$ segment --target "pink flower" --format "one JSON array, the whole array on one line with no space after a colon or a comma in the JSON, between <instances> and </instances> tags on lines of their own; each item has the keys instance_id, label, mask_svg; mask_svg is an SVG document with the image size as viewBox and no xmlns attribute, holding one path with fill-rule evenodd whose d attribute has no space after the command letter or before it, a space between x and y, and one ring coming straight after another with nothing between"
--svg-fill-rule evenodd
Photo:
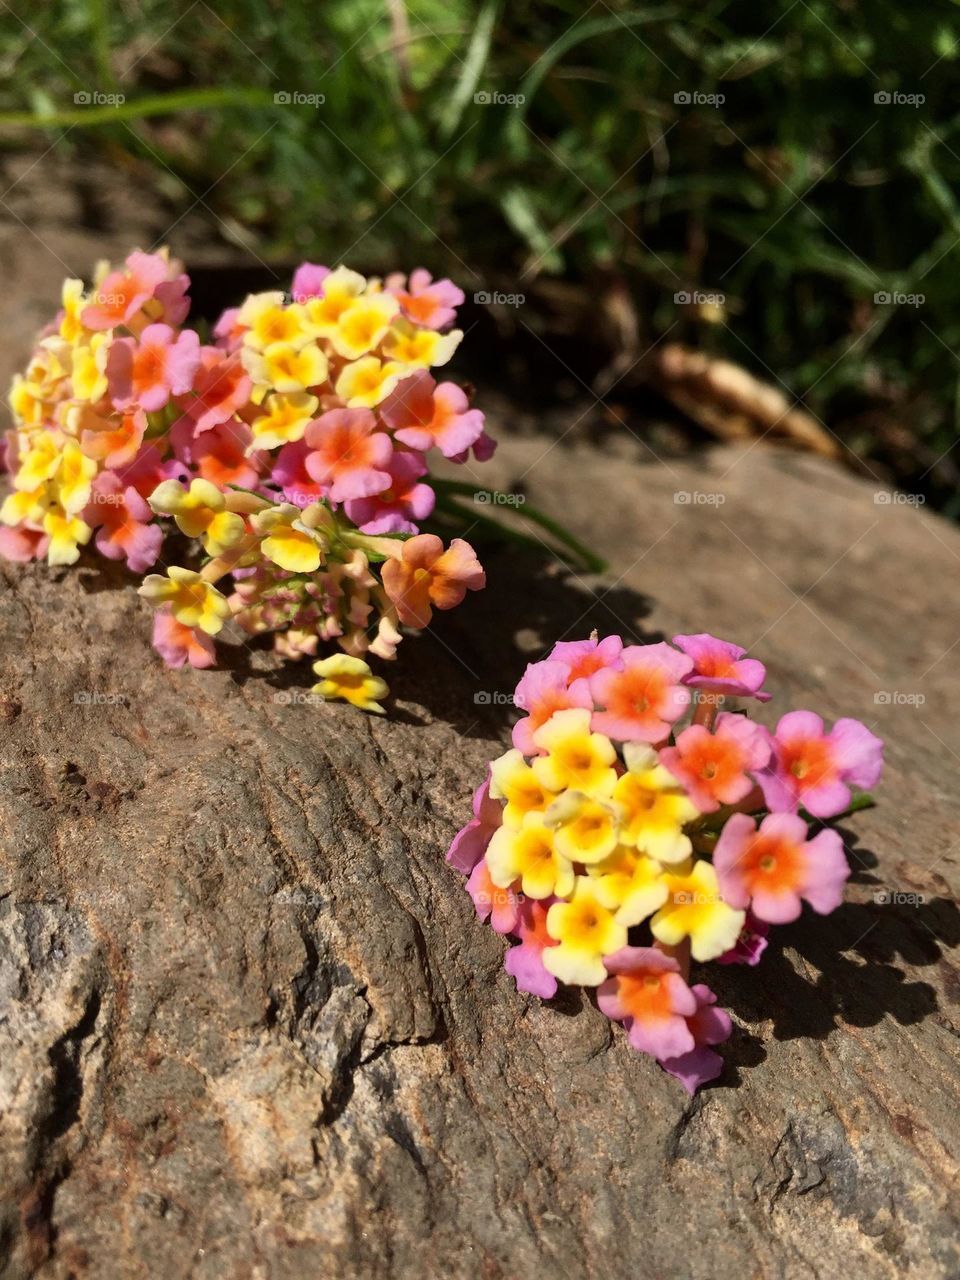
<instances>
[{"instance_id":1,"label":"pink flower","mask_svg":"<svg viewBox=\"0 0 960 1280\"><path fill-rule=\"evenodd\" d=\"M176 457L165 461L156 445L149 443L142 446L134 458L128 463L114 469L124 486L133 486L141 497L148 497L163 480L170 479L186 480L188 476L187 468Z\"/></svg>"},{"instance_id":2,"label":"pink flower","mask_svg":"<svg viewBox=\"0 0 960 1280\"><path fill-rule=\"evenodd\" d=\"M234 351L241 345L245 328L238 320L241 308L235 307L224 310L213 329L213 333L220 347L228 351Z\"/></svg>"},{"instance_id":3,"label":"pink flower","mask_svg":"<svg viewBox=\"0 0 960 1280\"><path fill-rule=\"evenodd\" d=\"M115 472L103 471L93 481L90 501L81 518L90 526L98 529L95 541L97 549L107 558L114 560L124 559L129 569L136 573L142 573L156 562L162 545L163 537L162 529L154 520L154 514L148 504L132 485L125 486Z\"/></svg>"},{"instance_id":4,"label":"pink flower","mask_svg":"<svg viewBox=\"0 0 960 1280\"><path fill-rule=\"evenodd\" d=\"M687 1024L696 1044L694 1049L677 1057L660 1060L663 1068L678 1079L691 1097L701 1085L719 1076L723 1068L722 1056L707 1047L725 1041L732 1032L732 1021L726 1011L715 1007L717 997L705 984L697 984L690 988L697 1001L697 1012L687 1019Z\"/></svg>"},{"instance_id":5,"label":"pink flower","mask_svg":"<svg viewBox=\"0 0 960 1280\"><path fill-rule=\"evenodd\" d=\"M473 799L474 818L456 834L446 854L446 861L457 870L468 875L483 857L494 833L501 826L503 807L498 801L489 798L489 776L475 791Z\"/></svg>"},{"instance_id":6,"label":"pink flower","mask_svg":"<svg viewBox=\"0 0 960 1280\"><path fill-rule=\"evenodd\" d=\"M592 638L583 641L557 642L547 659L562 662L568 667L568 677L571 682L581 678L588 678L597 672L609 668L619 669L619 661L623 646L622 639L616 635L610 635L602 639Z\"/></svg>"},{"instance_id":7,"label":"pink flower","mask_svg":"<svg viewBox=\"0 0 960 1280\"><path fill-rule=\"evenodd\" d=\"M398 300L403 314L414 323L422 327L438 330L445 328L456 318L456 308L464 302L464 293L447 278L433 282L430 273L421 267L411 273L405 289L402 276L391 277L387 282L387 288Z\"/></svg>"},{"instance_id":8,"label":"pink flower","mask_svg":"<svg viewBox=\"0 0 960 1280\"><path fill-rule=\"evenodd\" d=\"M481 860L475 867L466 884L467 890L474 902L478 918L483 921L489 917L491 925L497 933L504 934L514 932L517 924L520 903L514 888L499 888L493 884L485 861Z\"/></svg>"},{"instance_id":9,"label":"pink flower","mask_svg":"<svg viewBox=\"0 0 960 1280\"><path fill-rule=\"evenodd\" d=\"M772 753L769 765L756 774L769 808L776 812L794 811L802 805L813 817L828 818L842 813L850 804L850 785L869 790L879 780L883 763L883 742L856 719L838 719L829 735L825 733L822 718L809 711L789 712L781 718L772 741Z\"/></svg>"},{"instance_id":10,"label":"pink flower","mask_svg":"<svg viewBox=\"0 0 960 1280\"><path fill-rule=\"evenodd\" d=\"M719 713L713 734L702 725L691 725L678 735L674 747L664 747L660 753L661 762L678 781L682 782L695 805L703 813L713 812L721 806L734 804L746 797L754 787L754 782L747 774L747 770L757 770L766 765L770 756L769 735L763 728L742 715Z\"/></svg>"},{"instance_id":11,"label":"pink flower","mask_svg":"<svg viewBox=\"0 0 960 1280\"><path fill-rule=\"evenodd\" d=\"M658 743L669 733L670 725L684 713L690 701L690 692L679 682L692 670L693 661L662 642L654 644L624 648L620 658L622 669L609 668L599 671L590 678L590 689L594 702L605 709L594 714L592 728L617 740Z\"/></svg>"},{"instance_id":12,"label":"pink flower","mask_svg":"<svg viewBox=\"0 0 960 1280\"><path fill-rule=\"evenodd\" d=\"M733 964L745 964L752 967L757 965L768 945L767 938L769 926L755 916L748 909L745 922L735 946L717 958L717 963L726 965Z\"/></svg>"},{"instance_id":13,"label":"pink flower","mask_svg":"<svg viewBox=\"0 0 960 1280\"><path fill-rule=\"evenodd\" d=\"M485 584L485 574L471 545L459 538L453 539L446 551L438 535L418 534L403 543L400 558L385 561L382 570L382 582L388 597L395 607L400 621L419 628L429 626L433 607L443 610L455 607L462 602L467 590L481 590Z\"/></svg>"},{"instance_id":14,"label":"pink flower","mask_svg":"<svg viewBox=\"0 0 960 1280\"><path fill-rule=\"evenodd\" d=\"M344 409L329 410L307 426L305 438L311 450L305 464L309 474L315 481L329 487L329 496L338 502L353 498L368 497L384 491L392 481L388 470L392 449L389 436L377 430L377 419L368 408Z\"/></svg>"},{"instance_id":15,"label":"pink flower","mask_svg":"<svg viewBox=\"0 0 960 1280\"><path fill-rule=\"evenodd\" d=\"M0 556L12 562L25 563L34 559L42 559L46 554L50 539L45 533L22 526L7 527L0 525Z\"/></svg>"},{"instance_id":16,"label":"pink flower","mask_svg":"<svg viewBox=\"0 0 960 1280\"><path fill-rule=\"evenodd\" d=\"M514 932L520 937L520 944L513 946L507 951L504 962L504 968L515 980L518 991L527 992L548 1000L556 994L558 983L556 978L546 970L542 958L545 949L559 944L547 933L546 920L548 909L558 899L552 898L537 901L526 898L520 903L517 922Z\"/></svg>"},{"instance_id":17,"label":"pink flower","mask_svg":"<svg viewBox=\"0 0 960 1280\"><path fill-rule=\"evenodd\" d=\"M484 415L478 410L471 410L466 395L455 383L447 382L438 385L427 370L419 370L400 383L379 409L385 423L394 429L397 440L411 448L424 451L436 446L446 458L453 458L460 455L478 440L483 433Z\"/></svg>"},{"instance_id":18,"label":"pink flower","mask_svg":"<svg viewBox=\"0 0 960 1280\"><path fill-rule=\"evenodd\" d=\"M435 503L435 493L429 485L416 482L429 471L419 453L396 450L386 466L391 478L389 488L373 496L349 499L345 504L346 515L364 532L371 534L398 532L418 533L418 526L415 522L427 518L433 510Z\"/></svg>"},{"instance_id":19,"label":"pink flower","mask_svg":"<svg viewBox=\"0 0 960 1280\"><path fill-rule=\"evenodd\" d=\"M183 625L174 619L168 608L164 607L154 615L153 645L170 667L181 668L187 663L195 668L208 668L215 665L215 650L212 638L200 630Z\"/></svg>"},{"instance_id":20,"label":"pink flower","mask_svg":"<svg viewBox=\"0 0 960 1280\"><path fill-rule=\"evenodd\" d=\"M294 303L302 303L311 298L323 296L323 282L330 273L330 269L325 266L309 262L305 262L297 268L292 281L291 293Z\"/></svg>"},{"instance_id":21,"label":"pink flower","mask_svg":"<svg viewBox=\"0 0 960 1280\"><path fill-rule=\"evenodd\" d=\"M176 457L193 467L201 479L208 480L222 489L229 485L245 488L257 488L262 472L268 461L268 455L261 451L247 454L253 435L246 424L235 418L220 423L196 435L191 418L182 418L172 427L170 438Z\"/></svg>"},{"instance_id":22,"label":"pink flower","mask_svg":"<svg viewBox=\"0 0 960 1280\"><path fill-rule=\"evenodd\" d=\"M744 658L746 650L738 646L721 640L707 633L700 633L692 635L677 635L672 642L693 660L693 669L684 679L684 683L699 689L721 695L752 696L761 701L768 701L772 696L760 690L766 674L765 666L757 660Z\"/></svg>"},{"instance_id":23,"label":"pink flower","mask_svg":"<svg viewBox=\"0 0 960 1280\"><path fill-rule=\"evenodd\" d=\"M159 285L167 278L168 262L162 255L134 251L127 257L124 268L108 273L93 296L93 301L84 308L81 314L81 322L88 329L100 331L128 324L154 295Z\"/></svg>"},{"instance_id":24,"label":"pink flower","mask_svg":"<svg viewBox=\"0 0 960 1280\"><path fill-rule=\"evenodd\" d=\"M199 434L234 417L238 411L248 403L252 385L251 380L244 370L238 355L226 355L220 348L208 346L200 350L200 363L189 395L185 397L181 406L185 415L194 425L195 434Z\"/></svg>"},{"instance_id":25,"label":"pink flower","mask_svg":"<svg viewBox=\"0 0 960 1280\"><path fill-rule=\"evenodd\" d=\"M199 337L193 330L184 330L178 336L170 326L163 324L151 324L144 329L138 342L132 338L119 338L111 344L107 360L107 375L113 404L121 410L137 405L148 413L159 410L167 404L171 396L184 394L190 389L200 363Z\"/></svg>"},{"instance_id":26,"label":"pink flower","mask_svg":"<svg viewBox=\"0 0 960 1280\"><path fill-rule=\"evenodd\" d=\"M191 283L187 274L180 274L172 279L166 280L159 284L154 293L155 308L159 313L151 318L173 326L181 325L189 313L190 300L186 293Z\"/></svg>"},{"instance_id":27,"label":"pink flower","mask_svg":"<svg viewBox=\"0 0 960 1280\"><path fill-rule=\"evenodd\" d=\"M715 849L713 861L723 899L736 909L750 908L757 919L775 924L791 922L800 916L803 898L820 914L827 914L840 904L849 871L841 838L836 831L825 829L809 841L807 825L797 814L775 813L765 817L758 828L753 818L745 814L734 814L726 822Z\"/></svg>"},{"instance_id":28,"label":"pink flower","mask_svg":"<svg viewBox=\"0 0 960 1280\"><path fill-rule=\"evenodd\" d=\"M657 1058L675 1058L694 1049L695 1040L686 1020L697 1011L697 1000L681 975L679 963L656 948L628 946L603 960L611 976L598 988L598 1005L609 1018L624 1023L632 1046Z\"/></svg>"},{"instance_id":29,"label":"pink flower","mask_svg":"<svg viewBox=\"0 0 960 1280\"><path fill-rule=\"evenodd\" d=\"M284 500L302 508L327 495L327 487L315 481L307 471L306 463L310 453L310 449L305 439L282 446L276 456L270 478L271 483L279 487Z\"/></svg>"},{"instance_id":30,"label":"pink flower","mask_svg":"<svg viewBox=\"0 0 960 1280\"><path fill-rule=\"evenodd\" d=\"M581 679L570 682L568 662L548 659L528 666L516 689L514 700L516 706L529 713L514 725L512 733L513 744L523 755L530 756L544 754L534 741L534 734L556 711L579 707L593 710L593 701L587 680Z\"/></svg>"},{"instance_id":31,"label":"pink flower","mask_svg":"<svg viewBox=\"0 0 960 1280\"><path fill-rule=\"evenodd\" d=\"M141 448L147 425L146 415L139 408L122 414L119 426L113 416L104 421L104 429L82 429L80 439L82 451L88 456L101 462L105 469L115 469L133 460Z\"/></svg>"}]
</instances>

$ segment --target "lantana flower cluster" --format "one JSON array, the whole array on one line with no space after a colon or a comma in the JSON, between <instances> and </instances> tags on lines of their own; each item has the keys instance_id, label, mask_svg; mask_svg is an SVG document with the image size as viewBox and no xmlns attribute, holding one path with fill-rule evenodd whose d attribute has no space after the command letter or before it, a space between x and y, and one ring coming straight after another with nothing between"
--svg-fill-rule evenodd
<instances>
[{"instance_id":1,"label":"lantana flower cluster","mask_svg":"<svg viewBox=\"0 0 960 1280\"><path fill-rule=\"evenodd\" d=\"M400 623L424 628L434 608L448 609L485 584L483 571L469 543L420 532L437 499L428 479L431 452L459 462L488 458L495 447L463 388L430 372L448 363L464 335L454 324L464 294L449 280L434 281L425 270L370 280L352 270L304 263L295 274L290 293L260 292L222 315L207 340L187 325L189 277L166 252L132 252L119 269L100 264L89 293L77 278L64 282L60 314L41 334L25 371L15 377L9 398L16 424L0 454L13 486L0 508L0 554L18 562L43 557L52 565L73 565L86 544L138 574L163 567L146 577L140 592L157 609L153 644L172 667L214 665L213 638L231 617L249 634L273 633L277 649L289 657L315 656L322 641L335 641L344 653L316 664L323 691L377 711L384 684L371 674L362 656L395 657ZM160 563L165 536L174 526L193 543L182 563Z\"/></svg>"},{"instance_id":2,"label":"lantana flower cluster","mask_svg":"<svg viewBox=\"0 0 960 1280\"><path fill-rule=\"evenodd\" d=\"M882 772L883 742L855 719L841 718L829 729L814 711L788 711L770 731L727 700L767 701L764 666L739 647L708 634L675 635L672 644L625 645L619 636L558 643L546 659L528 666L513 699L524 716L513 726L513 747L494 761L474 797L472 820L454 837L446 861L464 875L479 917L515 940L504 961L519 990L550 999L564 983L590 988L602 1012L625 1028L631 1046L653 1056L692 1093L723 1070L715 1046L731 1035L731 1019L693 968L709 962L755 965L766 949L769 927L798 919L804 904L823 915L840 905L849 871L840 834L823 823L849 809L853 789L873 788Z\"/></svg>"}]
</instances>

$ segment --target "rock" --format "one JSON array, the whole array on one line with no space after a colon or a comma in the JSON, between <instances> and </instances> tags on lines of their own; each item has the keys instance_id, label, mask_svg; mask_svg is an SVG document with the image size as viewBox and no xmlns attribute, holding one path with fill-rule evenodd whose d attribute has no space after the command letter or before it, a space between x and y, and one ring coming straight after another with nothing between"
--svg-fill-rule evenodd
<instances>
[{"instance_id":1,"label":"rock","mask_svg":"<svg viewBox=\"0 0 960 1280\"><path fill-rule=\"evenodd\" d=\"M169 672L149 649L149 615L123 571L92 558L74 571L3 565L0 767L0 1245L5 1277L417 1277L772 1276L928 1277L958 1275L957 946L956 615L947 600L960 558L960 534L941 520L889 501L826 462L756 447L650 462L626 431L602 448L540 435L508 440L477 481L528 492L610 559L606 577L583 579L547 555L486 551L490 588L403 645L387 720L297 700L310 672L238 643L217 672ZM879 805L843 824L854 876L842 909L782 930L758 970L712 968L710 981L736 1018L723 1077L692 1100L580 996L548 1004L518 993L502 969L503 941L476 920L460 879L442 860L487 760L508 742L508 696L526 662L562 636L583 637L594 626L644 639L707 628L739 640L767 662L776 697L765 717L801 705L862 718L890 741Z\"/></svg>"}]
</instances>

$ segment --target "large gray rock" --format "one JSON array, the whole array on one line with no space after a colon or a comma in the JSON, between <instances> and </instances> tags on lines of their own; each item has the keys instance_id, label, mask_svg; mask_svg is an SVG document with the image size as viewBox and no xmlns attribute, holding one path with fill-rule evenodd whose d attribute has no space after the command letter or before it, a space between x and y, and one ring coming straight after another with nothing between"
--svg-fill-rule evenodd
<instances>
[{"instance_id":1,"label":"large gray rock","mask_svg":"<svg viewBox=\"0 0 960 1280\"><path fill-rule=\"evenodd\" d=\"M481 477L527 490L610 558L610 574L589 580L517 551L487 553L490 588L401 649L389 719L296 701L310 673L238 644L215 673L168 672L149 648L150 616L121 569L4 567L0 669L0 1243L5 1277L479 1277L958 1276L957 1209L957 881L956 582L960 535L928 514L874 501L875 488L820 462L757 448L647 463L624 432L604 447L512 432L506 415L494 424L507 443ZM709 628L750 646L770 667L771 717L798 704L860 717L890 741L879 805L844 824L854 875L845 907L780 931L759 969L710 969L710 980L736 1019L723 1078L693 1100L580 997L545 1004L519 993L501 969L503 942L481 923L443 854L488 759L508 742L507 695L530 656L596 627L641 638Z\"/></svg>"}]
</instances>

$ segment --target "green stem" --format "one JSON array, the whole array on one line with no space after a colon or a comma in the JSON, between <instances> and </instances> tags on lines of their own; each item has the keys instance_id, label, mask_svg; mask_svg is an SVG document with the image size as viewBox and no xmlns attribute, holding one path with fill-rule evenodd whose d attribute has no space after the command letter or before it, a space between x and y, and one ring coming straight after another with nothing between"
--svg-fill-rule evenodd
<instances>
[{"instance_id":1,"label":"green stem","mask_svg":"<svg viewBox=\"0 0 960 1280\"><path fill-rule=\"evenodd\" d=\"M443 479L433 479L431 483L437 493L439 506L449 512L470 517L508 537L512 534L515 541L518 535L500 522L475 511L469 511L457 503L449 500L456 496L465 496L476 500L481 497L492 506L512 505L502 499L513 497L494 490L482 489L465 482ZM575 553L587 571L601 573L607 568L606 563L556 521L525 501L522 507L516 507L518 513L541 527L564 546ZM537 545L535 541L519 534L525 545Z\"/></svg>"}]
</instances>

